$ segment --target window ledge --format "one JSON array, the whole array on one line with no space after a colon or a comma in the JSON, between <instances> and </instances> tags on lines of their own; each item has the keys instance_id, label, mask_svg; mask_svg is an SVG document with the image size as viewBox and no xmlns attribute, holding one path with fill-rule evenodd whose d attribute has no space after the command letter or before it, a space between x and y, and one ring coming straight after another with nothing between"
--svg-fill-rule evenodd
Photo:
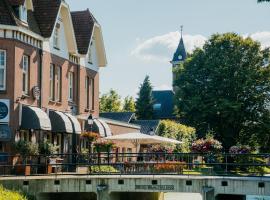
<instances>
[{"instance_id":1,"label":"window ledge","mask_svg":"<svg viewBox=\"0 0 270 200\"><path fill-rule=\"evenodd\" d=\"M7 90L6 89L2 89L1 91L0 89L0 94L7 94Z\"/></svg>"}]
</instances>

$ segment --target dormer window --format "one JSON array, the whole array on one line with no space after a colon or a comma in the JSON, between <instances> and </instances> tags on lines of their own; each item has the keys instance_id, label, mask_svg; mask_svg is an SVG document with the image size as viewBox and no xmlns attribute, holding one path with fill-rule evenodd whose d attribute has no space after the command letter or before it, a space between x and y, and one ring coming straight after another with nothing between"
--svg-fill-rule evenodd
<instances>
[{"instance_id":1,"label":"dormer window","mask_svg":"<svg viewBox=\"0 0 270 200\"><path fill-rule=\"evenodd\" d=\"M60 25L61 24L57 23L55 28L53 40L53 44L54 48L59 49L60 49L60 43L59 39L60 31Z\"/></svg>"},{"instance_id":2,"label":"dormer window","mask_svg":"<svg viewBox=\"0 0 270 200\"><path fill-rule=\"evenodd\" d=\"M20 20L26 22L27 24L27 10L26 5L22 5L21 7L20 5L19 14Z\"/></svg>"},{"instance_id":3,"label":"dormer window","mask_svg":"<svg viewBox=\"0 0 270 200\"><path fill-rule=\"evenodd\" d=\"M153 105L153 110L156 111L160 111L161 109L161 104L159 103Z\"/></svg>"}]
</instances>

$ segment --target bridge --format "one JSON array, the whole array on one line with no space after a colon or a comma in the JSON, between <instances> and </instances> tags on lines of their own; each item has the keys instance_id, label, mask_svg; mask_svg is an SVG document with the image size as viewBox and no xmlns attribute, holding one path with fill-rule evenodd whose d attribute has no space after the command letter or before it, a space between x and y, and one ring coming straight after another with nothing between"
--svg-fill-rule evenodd
<instances>
[{"instance_id":1,"label":"bridge","mask_svg":"<svg viewBox=\"0 0 270 200\"><path fill-rule=\"evenodd\" d=\"M166 153L135 155L136 154L110 155L106 154L77 155L56 155L62 158L60 163L56 162L51 164L47 159L42 165L42 158L39 156L35 158L31 156L31 160L38 161L27 164L12 164L8 163L0 165L1 173L0 180L0 184L9 189L24 191L28 195L36 197L37 200L46 200L74 198L77 200L119 200L124 199L137 200L164 200L164 193L197 193L201 194L204 200L225 199L230 199L231 195L237 195L239 199L245 199L245 195L270 196L270 176L262 171L269 169L269 156L265 154L235 155L226 154L212 155L182 154L164 154ZM24 167L33 167L30 174L14 174L17 170L10 170L25 166ZM42 174L39 168L46 164L47 172ZM88 162L81 161L82 155ZM50 165L53 169L49 174ZM74 162L68 162L69 159ZM52 159L51 155L48 159Z\"/></svg>"}]
</instances>

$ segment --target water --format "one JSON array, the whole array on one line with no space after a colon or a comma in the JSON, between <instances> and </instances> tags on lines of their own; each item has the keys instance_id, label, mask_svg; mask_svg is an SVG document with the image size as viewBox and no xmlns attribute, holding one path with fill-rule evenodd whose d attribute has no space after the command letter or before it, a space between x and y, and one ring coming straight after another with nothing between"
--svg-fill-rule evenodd
<instances>
[{"instance_id":1,"label":"water","mask_svg":"<svg viewBox=\"0 0 270 200\"><path fill-rule=\"evenodd\" d=\"M164 197L165 197L165 200L202 200L202 196L200 194L192 193L166 193Z\"/></svg>"}]
</instances>

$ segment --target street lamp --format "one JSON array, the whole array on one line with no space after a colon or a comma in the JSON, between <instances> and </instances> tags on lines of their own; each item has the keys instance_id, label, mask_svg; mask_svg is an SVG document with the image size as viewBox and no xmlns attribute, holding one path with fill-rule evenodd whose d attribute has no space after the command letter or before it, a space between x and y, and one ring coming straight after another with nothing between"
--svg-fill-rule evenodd
<instances>
[{"instance_id":1,"label":"street lamp","mask_svg":"<svg viewBox=\"0 0 270 200\"><path fill-rule=\"evenodd\" d=\"M91 127L91 129L94 122L92 114L90 114L87 120L89 126L90 124Z\"/></svg>"}]
</instances>

